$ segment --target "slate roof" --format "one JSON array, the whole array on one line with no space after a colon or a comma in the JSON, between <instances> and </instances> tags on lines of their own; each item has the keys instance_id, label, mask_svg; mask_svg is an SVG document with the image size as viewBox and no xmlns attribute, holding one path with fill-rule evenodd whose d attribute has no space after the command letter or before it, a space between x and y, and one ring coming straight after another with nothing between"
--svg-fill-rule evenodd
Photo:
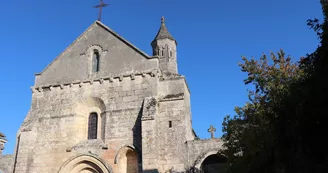
<instances>
[{"instance_id":1,"label":"slate roof","mask_svg":"<svg viewBox=\"0 0 328 173\"><path fill-rule=\"evenodd\" d=\"M172 40L176 42L176 41L173 37L169 32L164 22L164 17L162 17L161 22L161 26L154 40L153 41L153 42L157 40L164 39L168 39Z\"/></svg>"}]
</instances>

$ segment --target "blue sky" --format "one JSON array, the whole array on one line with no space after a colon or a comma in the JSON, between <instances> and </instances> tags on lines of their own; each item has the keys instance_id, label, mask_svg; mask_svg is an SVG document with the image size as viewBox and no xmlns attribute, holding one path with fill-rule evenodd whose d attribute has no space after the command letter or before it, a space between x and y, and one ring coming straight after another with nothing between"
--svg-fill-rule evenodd
<instances>
[{"instance_id":1,"label":"blue sky","mask_svg":"<svg viewBox=\"0 0 328 173\"><path fill-rule=\"evenodd\" d=\"M296 59L315 50L318 44L318 40L314 32L306 26L306 20L315 17L322 18L319 0L247 0L204 0L200 1L188 0L106 0L112 5L103 10L103 23L107 25L139 48L151 55L151 48L150 43L159 29L161 16L165 16L167 27L178 43L178 54L179 72L186 76L191 93L193 126L200 138L209 138L208 128L211 123L217 128L216 136L220 138L223 117L228 114L234 114L233 110L235 106L242 106L247 100L246 86L242 83L247 74L242 73L236 63L241 62L241 56L258 58L263 53L276 52L282 47L288 56L290 55ZM40 72L87 28L97 19L98 11L92 7L100 2L96 0L58 0L54 1L36 0L7 0L0 3L0 62L1 66L0 73L2 81L0 87L0 106L1 110L0 119L0 131L6 135L9 141L6 146L5 153L12 153L15 145L15 136L29 109L31 101L31 92L30 87L34 85L34 74Z\"/></svg>"}]
</instances>

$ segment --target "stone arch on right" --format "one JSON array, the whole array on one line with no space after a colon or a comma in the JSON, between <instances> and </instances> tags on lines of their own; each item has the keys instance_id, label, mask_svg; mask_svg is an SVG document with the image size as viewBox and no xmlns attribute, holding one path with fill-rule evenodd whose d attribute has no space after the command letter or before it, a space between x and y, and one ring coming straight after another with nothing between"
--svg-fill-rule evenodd
<instances>
[{"instance_id":1,"label":"stone arch on right","mask_svg":"<svg viewBox=\"0 0 328 173\"><path fill-rule=\"evenodd\" d=\"M115 161L118 165L119 172L122 173L138 173L139 171L139 165L138 154L135 149L131 147L126 146L122 148L121 148L117 155L117 157L115 160Z\"/></svg>"},{"instance_id":2,"label":"stone arch on right","mask_svg":"<svg viewBox=\"0 0 328 173\"><path fill-rule=\"evenodd\" d=\"M226 157L222 155L216 154L211 154L204 159L201 164L200 169L202 173L225 173L226 171L227 165L227 161L228 161Z\"/></svg>"}]
</instances>

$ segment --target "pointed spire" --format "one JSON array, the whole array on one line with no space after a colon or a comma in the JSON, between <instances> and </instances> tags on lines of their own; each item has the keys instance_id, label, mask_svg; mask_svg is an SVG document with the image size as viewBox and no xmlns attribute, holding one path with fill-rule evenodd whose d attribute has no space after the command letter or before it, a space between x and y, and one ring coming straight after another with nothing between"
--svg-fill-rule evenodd
<instances>
[{"instance_id":1,"label":"pointed spire","mask_svg":"<svg viewBox=\"0 0 328 173\"><path fill-rule=\"evenodd\" d=\"M164 39L169 39L175 41L176 41L169 32L164 22L165 22L164 16L162 16L161 21L161 26L154 40L153 41L153 42L157 40Z\"/></svg>"}]
</instances>

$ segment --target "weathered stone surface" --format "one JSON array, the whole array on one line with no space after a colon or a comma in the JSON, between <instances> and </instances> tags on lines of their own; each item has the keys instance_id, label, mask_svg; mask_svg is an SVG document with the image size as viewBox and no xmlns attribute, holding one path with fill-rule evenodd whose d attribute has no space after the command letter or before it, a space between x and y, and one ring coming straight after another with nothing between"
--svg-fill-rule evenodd
<instances>
[{"instance_id":1,"label":"weathered stone surface","mask_svg":"<svg viewBox=\"0 0 328 173\"><path fill-rule=\"evenodd\" d=\"M190 93L184 76L177 74L176 51L176 42L166 38L156 40L153 45L155 50L162 50L167 51L162 54L157 51L159 58L150 57L126 41L101 23L97 21L41 73L37 75L35 84L32 88L32 101L31 108L17 134L17 149L14 157L0 157L1 161L0 168L5 172L11 169L16 173L48 173L91 172L96 171L100 173L149 172L163 172L174 171L183 172L197 157L205 155L208 150L217 152L221 147L222 141L215 139L203 141L194 141L195 135L192 130L190 104ZM100 69L96 73L91 70L92 63L91 57L94 50L100 53ZM90 113L97 115L90 121ZM90 135L96 138L90 139Z\"/></svg>"},{"instance_id":2,"label":"weathered stone surface","mask_svg":"<svg viewBox=\"0 0 328 173\"><path fill-rule=\"evenodd\" d=\"M14 159L13 155L3 155L5 156L0 156L0 172L3 173L11 173L12 167L13 167Z\"/></svg>"}]
</instances>

